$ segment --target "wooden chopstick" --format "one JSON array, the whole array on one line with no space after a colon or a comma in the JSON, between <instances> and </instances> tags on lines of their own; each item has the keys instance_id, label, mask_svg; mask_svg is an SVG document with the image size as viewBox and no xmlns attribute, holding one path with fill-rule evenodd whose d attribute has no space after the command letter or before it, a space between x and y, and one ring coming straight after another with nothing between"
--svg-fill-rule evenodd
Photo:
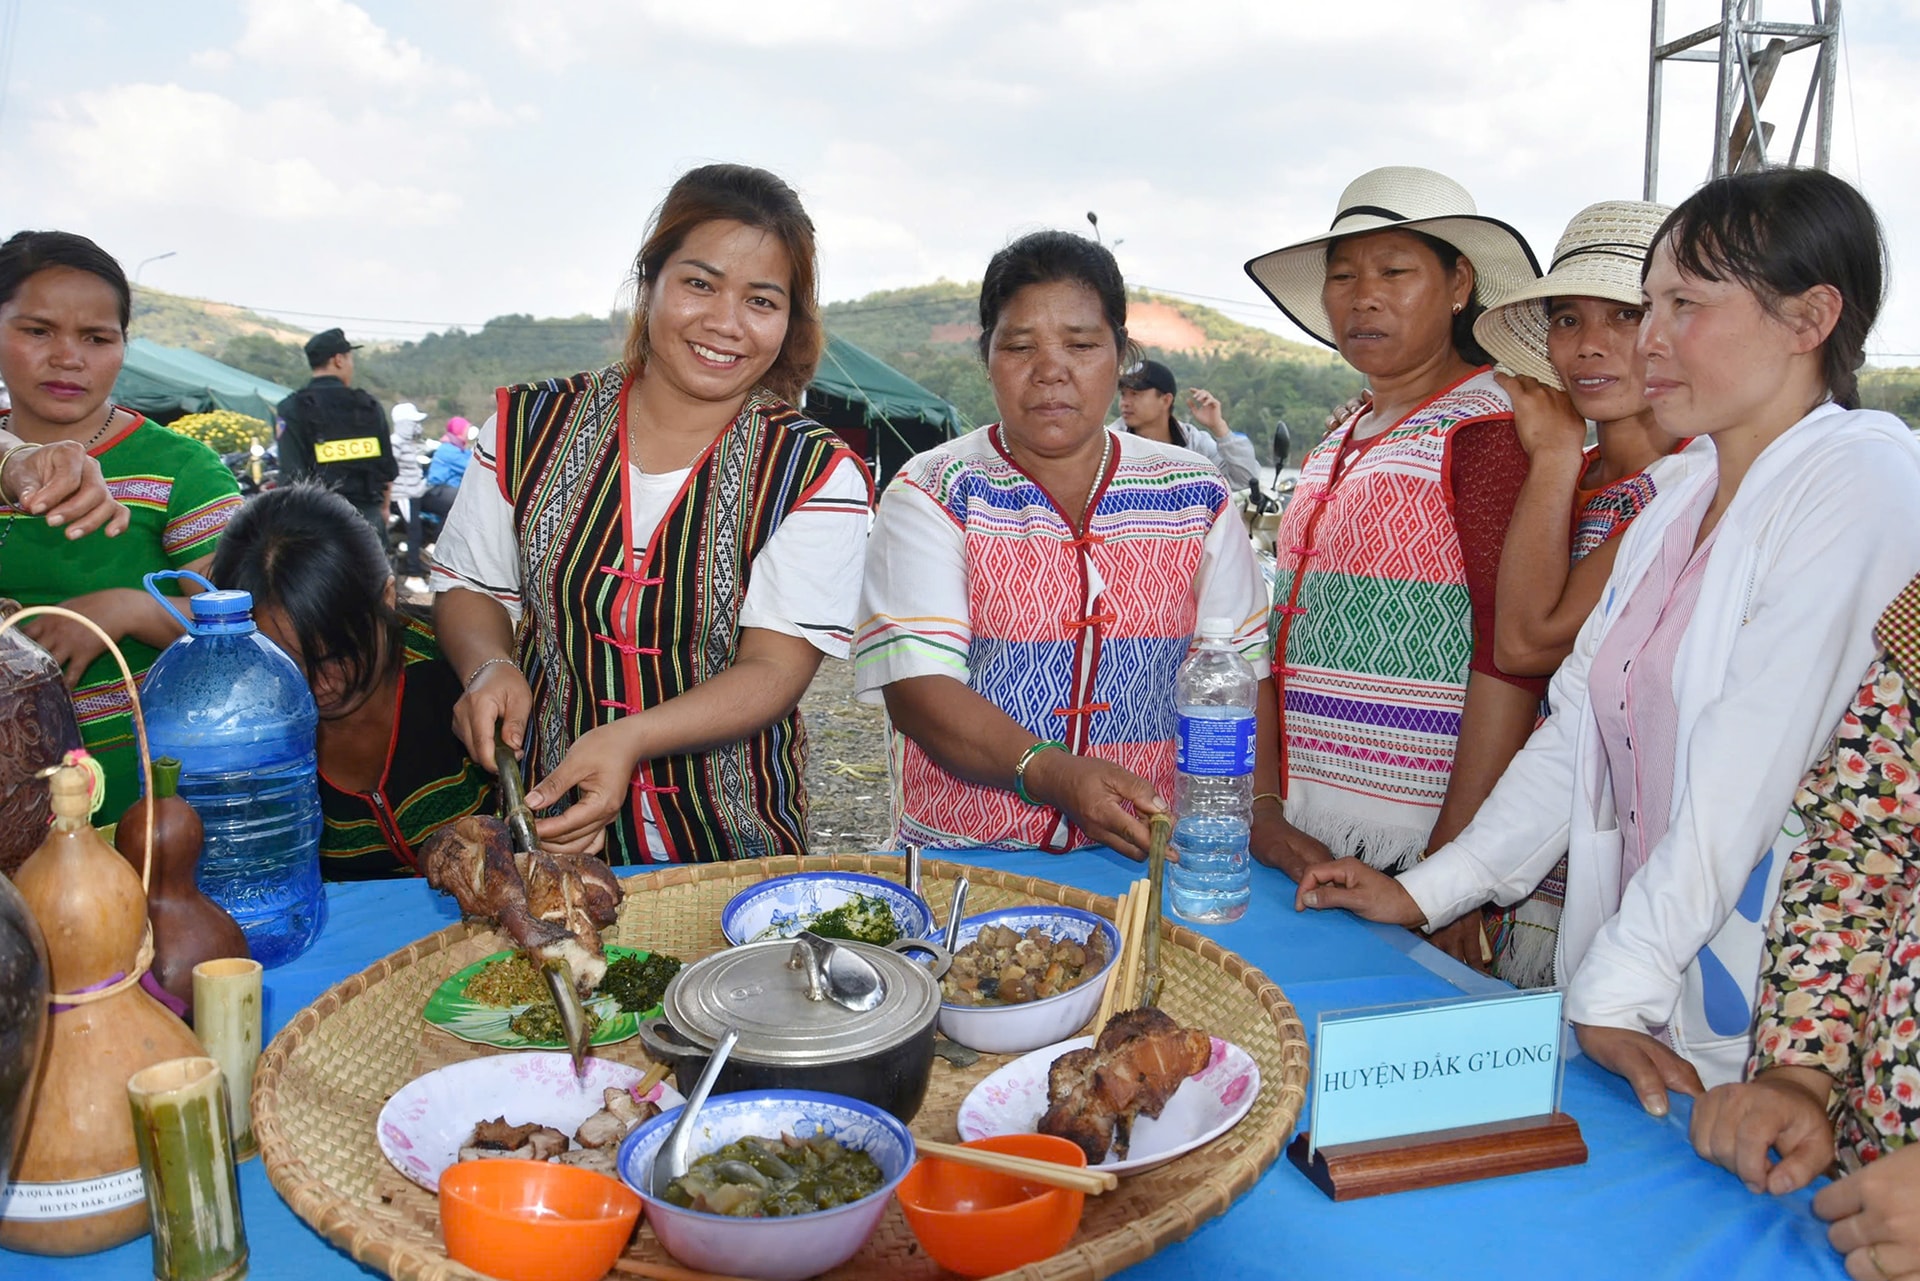
<instances>
[{"instance_id":1,"label":"wooden chopstick","mask_svg":"<svg viewBox=\"0 0 1920 1281\"><path fill-rule=\"evenodd\" d=\"M1141 983L1141 959L1149 923L1150 889L1143 879L1135 896L1129 931L1129 950L1123 999L1116 1004L1116 1013L1136 1008L1139 1004Z\"/></svg>"},{"instance_id":2,"label":"wooden chopstick","mask_svg":"<svg viewBox=\"0 0 1920 1281\"><path fill-rule=\"evenodd\" d=\"M1104 1027L1115 1011L1123 994L1131 934L1131 922L1136 894L1142 887L1142 882L1131 882L1118 901L1112 918L1119 940L1113 967L1096 1014L1094 1024L1095 1036Z\"/></svg>"},{"instance_id":3,"label":"wooden chopstick","mask_svg":"<svg viewBox=\"0 0 1920 1281\"><path fill-rule=\"evenodd\" d=\"M747 1281L747 1279L705 1272L673 1265L621 1258L614 1260L613 1272L628 1275L650 1278L654 1281Z\"/></svg>"},{"instance_id":4,"label":"wooden chopstick","mask_svg":"<svg viewBox=\"0 0 1920 1281\"><path fill-rule=\"evenodd\" d=\"M642 1099L657 1085L664 1081L671 1069L669 1065L655 1062L633 1088L633 1094L638 1099Z\"/></svg>"},{"instance_id":5,"label":"wooden chopstick","mask_svg":"<svg viewBox=\"0 0 1920 1281\"><path fill-rule=\"evenodd\" d=\"M1070 1166L1009 1154L927 1140L916 1139L916 1150L923 1155L1007 1174L1027 1181L1084 1193L1088 1195L1097 1195L1117 1188L1118 1178L1113 1172Z\"/></svg>"}]
</instances>

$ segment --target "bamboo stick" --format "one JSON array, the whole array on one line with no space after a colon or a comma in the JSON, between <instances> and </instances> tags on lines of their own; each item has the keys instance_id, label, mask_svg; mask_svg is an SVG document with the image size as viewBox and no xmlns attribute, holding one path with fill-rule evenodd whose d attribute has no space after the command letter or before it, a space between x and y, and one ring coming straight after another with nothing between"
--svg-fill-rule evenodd
<instances>
[{"instance_id":1,"label":"bamboo stick","mask_svg":"<svg viewBox=\"0 0 1920 1281\"><path fill-rule=\"evenodd\" d=\"M262 1047L262 964L249 958L215 958L193 966L194 1028L209 1056L219 1063L227 1088L232 1149L236 1160L243 1160L257 1153L251 1122L251 1083Z\"/></svg>"},{"instance_id":2,"label":"bamboo stick","mask_svg":"<svg viewBox=\"0 0 1920 1281\"><path fill-rule=\"evenodd\" d=\"M223 1077L218 1063L209 1057L165 1060L132 1074L126 1086L152 1230L153 1276L160 1281L232 1281L247 1274L248 1255L231 1146Z\"/></svg>"},{"instance_id":3,"label":"bamboo stick","mask_svg":"<svg viewBox=\"0 0 1920 1281\"><path fill-rule=\"evenodd\" d=\"M1137 881L1129 884L1116 905L1113 917L1118 939L1115 957L1093 1025L1096 1037L1116 1011L1123 992L1131 934L1130 927L1135 896L1141 885Z\"/></svg>"},{"instance_id":4,"label":"bamboo stick","mask_svg":"<svg viewBox=\"0 0 1920 1281\"><path fill-rule=\"evenodd\" d=\"M1135 1005L1157 1006L1161 985L1159 959L1160 924L1163 917L1162 898L1167 848L1173 827L1171 816L1163 811L1150 816L1149 887L1148 911L1144 939L1144 957L1141 998Z\"/></svg>"},{"instance_id":5,"label":"bamboo stick","mask_svg":"<svg viewBox=\"0 0 1920 1281\"><path fill-rule=\"evenodd\" d=\"M1130 953L1126 977L1127 981L1123 1000L1117 1004L1116 1013L1134 1009L1139 1005L1141 973L1141 957L1147 934L1150 894L1148 887L1143 881L1136 893L1130 925Z\"/></svg>"},{"instance_id":6,"label":"bamboo stick","mask_svg":"<svg viewBox=\"0 0 1920 1281\"><path fill-rule=\"evenodd\" d=\"M1026 1181L1094 1195L1113 1190L1118 1184L1118 1177L1111 1172L1071 1166L1032 1158L928 1140L916 1139L916 1150L923 1155L1007 1174Z\"/></svg>"}]
</instances>

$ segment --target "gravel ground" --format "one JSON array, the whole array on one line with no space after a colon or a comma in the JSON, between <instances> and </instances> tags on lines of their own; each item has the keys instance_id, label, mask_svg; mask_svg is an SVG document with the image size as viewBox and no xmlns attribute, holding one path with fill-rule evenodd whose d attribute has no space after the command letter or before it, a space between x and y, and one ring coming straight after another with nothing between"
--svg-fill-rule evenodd
<instances>
[{"instance_id":1,"label":"gravel ground","mask_svg":"<svg viewBox=\"0 0 1920 1281\"><path fill-rule=\"evenodd\" d=\"M854 700L851 663L830 658L823 662L800 706L811 748L806 777L810 806L810 842L813 853L864 852L887 847L891 836L886 724L882 708Z\"/></svg>"}]
</instances>

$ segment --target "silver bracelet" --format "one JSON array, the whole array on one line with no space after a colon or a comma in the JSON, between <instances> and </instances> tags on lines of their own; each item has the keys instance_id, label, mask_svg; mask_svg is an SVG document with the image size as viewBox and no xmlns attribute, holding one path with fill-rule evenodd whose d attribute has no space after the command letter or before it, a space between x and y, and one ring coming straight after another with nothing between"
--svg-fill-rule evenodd
<instances>
[{"instance_id":1,"label":"silver bracelet","mask_svg":"<svg viewBox=\"0 0 1920 1281\"><path fill-rule=\"evenodd\" d=\"M43 443L33 442L22 442L0 450L0 502L17 503L24 495L12 499L7 495L4 481L6 469L20 456L36 453L45 447Z\"/></svg>"},{"instance_id":2,"label":"silver bracelet","mask_svg":"<svg viewBox=\"0 0 1920 1281\"><path fill-rule=\"evenodd\" d=\"M465 682L465 688L470 691L474 684L487 669L498 664L514 664L515 660L507 657L495 657L486 660L474 669Z\"/></svg>"}]
</instances>

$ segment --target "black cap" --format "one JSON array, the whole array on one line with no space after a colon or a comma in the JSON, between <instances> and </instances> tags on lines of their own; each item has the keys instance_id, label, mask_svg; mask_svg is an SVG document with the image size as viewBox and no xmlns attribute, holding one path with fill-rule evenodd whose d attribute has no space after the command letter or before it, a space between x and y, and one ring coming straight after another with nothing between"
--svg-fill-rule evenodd
<instances>
[{"instance_id":1,"label":"black cap","mask_svg":"<svg viewBox=\"0 0 1920 1281\"><path fill-rule=\"evenodd\" d=\"M1146 360L1128 368L1120 377L1119 384L1122 388L1133 390L1153 389L1167 395L1175 395L1176 385L1172 371L1161 362Z\"/></svg>"},{"instance_id":2,"label":"black cap","mask_svg":"<svg viewBox=\"0 0 1920 1281\"><path fill-rule=\"evenodd\" d=\"M349 343L341 328L333 328L314 334L303 346L311 367L317 367L338 355L359 349L359 345Z\"/></svg>"}]
</instances>

